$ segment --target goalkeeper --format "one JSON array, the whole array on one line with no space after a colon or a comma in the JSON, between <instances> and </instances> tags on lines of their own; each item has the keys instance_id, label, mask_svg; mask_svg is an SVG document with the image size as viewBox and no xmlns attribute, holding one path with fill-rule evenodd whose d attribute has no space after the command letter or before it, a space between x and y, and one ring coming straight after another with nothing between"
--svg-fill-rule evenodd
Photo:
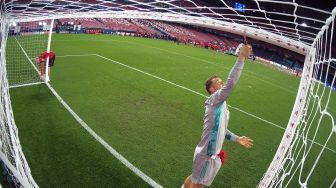
<instances>
[{"instance_id":1,"label":"goalkeeper","mask_svg":"<svg viewBox=\"0 0 336 188\"><path fill-rule=\"evenodd\" d=\"M54 52L52 51L49 52L45 51L44 52L40 54L40 56L36 59L36 63L40 65L40 75L41 75L40 77L41 81L44 74L44 71L42 69L44 66L46 69L46 62L48 57L49 57L48 70L48 74L50 79L51 69L51 67L54 65L55 61L55 57L56 57ZM50 80L45 80L48 81Z\"/></svg>"},{"instance_id":2,"label":"goalkeeper","mask_svg":"<svg viewBox=\"0 0 336 188\"><path fill-rule=\"evenodd\" d=\"M182 188L200 188L204 186L210 186L226 157L225 151L221 150L225 138L229 140L237 142L247 148L251 148L253 145L253 140L244 136L238 136L231 132L227 129L229 117L229 111L227 107L226 101L240 77L241 72L243 68L245 59L248 58L252 50L251 45L243 45L240 49L237 61L231 71L225 84L219 76L211 76L205 83L206 89L210 95L205 102L205 111L202 136L200 141L195 150L192 168L192 175L187 177Z\"/></svg>"}]
</instances>

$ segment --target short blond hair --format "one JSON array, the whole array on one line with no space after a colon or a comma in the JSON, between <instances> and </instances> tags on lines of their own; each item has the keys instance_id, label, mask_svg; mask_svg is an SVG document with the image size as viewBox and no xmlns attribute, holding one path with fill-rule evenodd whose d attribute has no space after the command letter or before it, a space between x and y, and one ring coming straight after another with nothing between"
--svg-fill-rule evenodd
<instances>
[{"instance_id":1,"label":"short blond hair","mask_svg":"<svg viewBox=\"0 0 336 188\"><path fill-rule=\"evenodd\" d=\"M219 78L219 76L215 75L211 76L206 80L206 81L204 85L205 85L205 88L209 94L211 94L210 90L209 90L212 84L214 79Z\"/></svg>"}]
</instances>

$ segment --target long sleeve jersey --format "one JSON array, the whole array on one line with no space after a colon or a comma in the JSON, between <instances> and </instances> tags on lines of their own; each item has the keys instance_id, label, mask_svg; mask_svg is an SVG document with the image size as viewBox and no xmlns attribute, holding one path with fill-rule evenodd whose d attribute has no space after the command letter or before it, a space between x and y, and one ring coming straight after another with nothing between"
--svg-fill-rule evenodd
<instances>
[{"instance_id":1,"label":"long sleeve jersey","mask_svg":"<svg viewBox=\"0 0 336 188\"><path fill-rule=\"evenodd\" d=\"M45 61L46 61L46 60L49 56L49 59L53 58L55 55L56 54L52 51L49 52L49 53L46 51L44 51L44 52L40 54L39 59Z\"/></svg>"},{"instance_id":2,"label":"long sleeve jersey","mask_svg":"<svg viewBox=\"0 0 336 188\"><path fill-rule=\"evenodd\" d=\"M199 153L204 154L210 156L214 156L218 154L221 149L224 142L224 138L237 142L238 136L231 132L227 129L229 117L229 111L227 107L226 100L229 96L239 79L244 65L243 61L237 60L234 66L231 70L226 82L222 88L218 90L207 98L205 102L205 111L203 127L203 132L200 141L195 150L194 156Z\"/></svg>"}]
</instances>

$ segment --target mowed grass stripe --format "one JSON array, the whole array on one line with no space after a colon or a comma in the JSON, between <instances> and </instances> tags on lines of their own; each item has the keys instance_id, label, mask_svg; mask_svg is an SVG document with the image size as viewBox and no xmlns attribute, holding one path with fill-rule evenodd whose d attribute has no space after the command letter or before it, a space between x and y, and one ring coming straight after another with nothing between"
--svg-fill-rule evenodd
<instances>
[{"instance_id":1,"label":"mowed grass stripe","mask_svg":"<svg viewBox=\"0 0 336 188\"><path fill-rule=\"evenodd\" d=\"M132 164L112 147L107 143L88 126L71 108L59 95L49 83L46 83L46 84L53 94L59 101L67 110L76 120L90 135L106 149L117 159L122 163L129 169L138 176L146 182L151 186L155 188L162 188L162 186L160 185L137 168Z\"/></svg>"},{"instance_id":2,"label":"mowed grass stripe","mask_svg":"<svg viewBox=\"0 0 336 188\"><path fill-rule=\"evenodd\" d=\"M200 58L201 57L195 57L195 54L188 55L180 53L179 51L173 51L170 49L157 47L152 45L145 44L137 42L131 41L115 40L111 39L107 40L97 39L76 39L74 40L56 40L56 42L61 41L61 42L82 41L89 41L108 42L125 43L133 45L145 46L147 48L163 51L169 54L172 54L189 58L190 58L197 61L196 62L209 64L223 68L227 69L231 69L228 67L222 65L224 64L219 64L213 61L208 60ZM247 75L266 83L274 86L284 90L291 93L295 93L296 95L296 90L294 90L298 88L288 88L288 85L282 85L282 86L272 83L277 80L272 79L272 77L267 77L264 75L259 75L253 72L249 71L245 71ZM212 53L218 53L216 52L215 52L211 50Z\"/></svg>"},{"instance_id":3,"label":"mowed grass stripe","mask_svg":"<svg viewBox=\"0 0 336 188\"><path fill-rule=\"evenodd\" d=\"M76 57L89 56L94 55L104 59L105 60L118 64L125 67L141 73L162 81L188 91L194 93L198 95L206 98L207 96L198 92L185 87L180 85L164 79L155 75L153 75L151 74L127 65L123 64L123 63L112 60L98 54L89 54L87 55L84 54L80 55L65 55L61 57ZM271 122L259 117L244 111L244 110L234 107L233 107L229 105L229 107L238 111L245 114L258 119L276 127L284 130L285 128L282 127L272 122ZM313 135L310 135L308 138L308 141L312 142L322 147L323 147L323 144L320 143L315 141L315 139ZM328 147L325 148L327 149L335 153L336 153L336 151ZM309 139L310 138L314 138L314 142L312 139ZM299 135L299 137L304 137L301 135Z\"/></svg>"},{"instance_id":4,"label":"mowed grass stripe","mask_svg":"<svg viewBox=\"0 0 336 188\"><path fill-rule=\"evenodd\" d=\"M112 37L108 37L105 42L97 41L90 41L80 40L75 49L77 52L98 53L104 56L126 64L160 76L165 79L176 83L180 83L186 87L201 92L206 95L206 93L203 87L204 80L212 74L222 75L225 79L236 58L231 56L226 56L206 50L175 45L174 43L151 40L154 44L159 43L163 43L171 45L172 51L177 49L188 51L188 50L197 51L197 55L202 53L206 54L213 60L215 56L217 64L221 64L227 68L220 68L216 66L200 64L196 61L187 57L183 57L165 53L167 52L141 48L136 45L131 45L128 43L121 43L125 45L119 45L119 43L111 44L108 40ZM239 97L232 98L232 100L239 99L239 105L235 105L236 101L229 101L231 105L238 107L258 116L281 125L284 128L287 124L288 118L291 110L287 110L277 116L275 116L268 111L263 110L264 106L271 109L278 100L283 101L280 105L288 109L292 109L292 105L296 94L290 94L277 88L269 86L256 81L250 82L255 79L247 78L244 72L234 93L238 93ZM269 74L282 75L287 79L293 79L287 75L264 67L263 65L247 63L244 71L249 70L251 66L261 68ZM62 49L56 49L61 51L67 48L71 48L71 43L62 41L54 43L62 45ZM275 97L269 97L266 99L262 96L271 96L275 93L280 93ZM127 40L136 41L139 39L133 38L124 38ZM90 48L90 43L97 46L96 48ZM261 92L266 85L269 90ZM247 99L245 93L250 93ZM239 88L243 88L243 91L239 91Z\"/></svg>"},{"instance_id":5,"label":"mowed grass stripe","mask_svg":"<svg viewBox=\"0 0 336 188\"><path fill-rule=\"evenodd\" d=\"M165 46L165 47L169 47L171 49L167 49L162 47L161 48L156 46L157 45L150 44L152 45L145 44L138 42L136 42L137 39L134 39L135 41L125 40L115 40L111 38L106 38L106 36L103 37L107 39L91 38L87 39L63 40L54 40L57 42L64 42L64 43L76 41L83 42L99 42L104 44L113 43L123 43L129 45L134 45L138 48L139 46L149 48L147 49L163 51L168 54L172 54L180 56L186 57L189 59L193 59L194 64L195 63L204 63L220 67L229 70L231 69L225 65L225 63L229 63L224 61L224 63L218 63L219 61L220 60L216 59L212 61L208 59L202 59L196 56L201 53L192 54L194 55L190 56L180 52L182 51L177 51L172 48L171 47L171 42L165 42L169 44L169 46ZM259 81L262 81L277 87L279 87L292 93L296 93L295 89L298 89L296 88L291 88L295 90L293 91L286 88L285 87L290 85L284 85L284 87L282 87L274 84L270 81L268 80L277 81L270 79L273 77L264 77L268 74L264 75L259 75L253 72L246 70L245 69L246 74L251 75L249 76L254 76L255 79L259 79ZM199 50L206 51L211 54L216 56L220 56L223 54L212 51L193 47L195 50ZM234 61L234 57L230 56L226 56L230 58L233 62ZM181 45L182 49L185 45ZM281 82L277 83L281 85ZM262 78L264 79L260 79L260 77Z\"/></svg>"},{"instance_id":6,"label":"mowed grass stripe","mask_svg":"<svg viewBox=\"0 0 336 188\"><path fill-rule=\"evenodd\" d=\"M60 57L74 57L93 56L97 56L111 62L116 63L120 65L138 72L142 73L160 80L165 82L169 84L171 84L175 86L183 89L201 96L203 97L207 97L207 96L198 92L185 87L169 81L162 78L143 71L116 61L107 58L98 54L76 54L72 55L64 55ZM242 113L244 113L250 116L258 119L274 126L280 128L284 130L285 128L282 127L272 122L271 122L259 117L244 111L244 110L234 107L233 107L229 105L230 107L231 108L238 111ZM308 138L309 141L322 147L323 147L323 144L320 143L309 139L310 138L313 138L313 136L311 136ZM336 151L328 147L325 148L335 153Z\"/></svg>"},{"instance_id":7,"label":"mowed grass stripe","mask_svg":"<svg viewBox=\"0 0 336 188\"><path fill-rule=\"evenodd\" d=\"M118 82L121 80L125 80L125 84L121 84L121 85L124 90L124 87L129 87L134 89L139 87L143 87L140 81L140 80L145 79L150 81L145 81L151 84L145 84L149 86L147 89L150 90L150 88L157 84L162 85L162 83L154 81L151 79L146 78L138 74L133 74L135 73L131 70L123 70L122 68L109 65L101 65L105 67L103 72L104 73L100 73L100 74L105 76L106 78L108 74L109 75L107 70L104 70L107 69L111 69L113 75L123 75L119 78L116 79L118 80L112 79L108 79L111 81L109 82L103 82L108 86L112 84L115 84L113 80L116 80L114 81ZM170 67L168 66L160 67L159 68L157 64L152 65L155 67L151 69L149 68L151 67L147 68L145 65L145 68L142 66L141 62L138 58L138 56L133 56L134 61L133 64L138 68L145 69L147 69L146 71L150 72L154 70L154 72L159 70L174 71L179 70L178 68L177 70L174 66ZM129 93L133 95L130 96L124 97L121 98L131 98L138 95L138 93L132 90L131 89ZM158 181L161 183L165 186L166 185L168 185L163 181L166 181L166 179L162 178ZM134 121L135 120L139 122L143 122L143 120L141 121L139 117L134 118L133 116L132 121ZM145 95L144 97L148 96L152 97L152 95L155 95L155 91L154 93L152 92L151 94L147 92ZM100 65L100 60L98 65L98 62L91 62L91 64L96 66ZM170 139L166 139L160 135L162 137L156 138L161 140L158 142L162 142L161 139L164 140L168 140ZM190 71L193 72L192 70L194 69L198 70L198 67L190 67ZM119 93L121 92L117 89L115 89L113 93ZM195 135L197 139L196 138L196 142L197 142L199 138L200 132L199 135ZM184 180L180 180L174 185L178 186L179 183ZM192 156L192 151L194 148L194 146L191 146L191 154ZM202 104L199 108L203 108L203 99L201 103ZM143 134L141 130L138 130L137 133L141 132L140 135L142 135ZM115 50L114 53L118 53L118 49L113 49ZM140 164L135 166L143 166L143 164L138 163ZM171 92L168 90L166 91L173 94L175 92ZM96 89L96 90L100 91L105 89ZM251 123L246 124L246 122L245 121L245 126L247 126ZM164 122L168 122L170 121L165 119ZM159 125L163 123L161 122L156 123ZM274 144L273 146L277 147L278 144ZM187 96L194 98L190 94ZM116 117L120 117L120 112L119 115L114 116ZM151 118L155 119L156 118L150 117L144 117L147 118ZM153 143L148 141L143 143ZM147 108L145 104L144 107L147 111ZM272 128L273 130L269 132L274 132L274 129L275 128ZM138 126L139 129L143 127L142 126ZM157 162L162 164L161 160ZM156 156L151 159L155 160ZM171 166L168 162L167 165L167 166ZM181 178L179 175L178 178L183 179L184 177ZM132 47L131 49L127 49L132 51L133 49ZM169 170L165 173L169 174ZM174 106L173 105L173 103L170 103L170 105ZM125 49L125 46L124 48L120 47L121 49ZM77 67L80 69L82 69L82 67ZM135 77L132 79L130 79L130 77ZM105 90L110 90L107 88L106 87ZM180 96L181 95L174 94L180 97ZM150 125L155 123L153 123L151 121ZM166 76L167 74L168 73L164 74L162 74ZM133 88L136 84L137 87ZM71 62L76 60L70 60ZM106 129L102 130L106 132ZM159 141L157 140L153 139L157 142ZM175 157L180 155L174 155ZM105 51L100 51L100 53L103 52ZM169 105L169 103L168 101L167 105ZM151 155L156 155L152 153ZM173 58L171 55L170 58ZM79 62L82 62L80 59ZM177 73L176 76L179 76ZM181 93L184 93L182 90ZM117 97L121 97L119 96L114 96ZM110 115L113 116L113 113ZM149 131L152 132L156 132L154 131ZM151 173L150 176L153 176ZM181 69L183 69L183 65L182 67ZM99 81L96 85L98 85ZM124 104L122 103L122 105L126 105ZM151 114L153 113L149 113L147 114ZM132 123L136 124L136 123L132 122ZM267 164L265 168L266 168L268 164ZM181 61L185 60L183 59L184 60L179 60ZM103 83L100 84L104 85ZM199 113L202 114L203 112ZM276 141L280 141L280 138L279 140ZM111 49L110 49L111 51L113 50ZM159 60L158 63L160 63ZM127 63L128 65L130 64L128 63ZM77 66L77 65L78 64L74 65ZM86 66L84 65L83 65L84 67ZM159 74L160 76L162 75L160 74ZM191 81L193 80L191 79L190 79ZM142 124L140 123L138 123L138 124ZM123 149L122 146L121 149ZM131 156L130 156L131 158L133 157ZM159 158L162 159L162 157ZM147 171L146 174L148 174ZM173 172L170 173L173 174ZM166 87L169 88L171 87ZM144 91L146 90L145 88ZM166 90L165 88L164 91ZM149 103L148 101L147 104ZM271 158L273 157L272 155ZM186 172L189 173L191 172ZM257 179L256 182L258 181Z\"/></svg>"},{"instance_id":8,"label":"mowed grass stripe","mask_svg":"<svg viewBox=\"0 0 336 188\"><path fill-rule=\"evenodd\" d=\"M58 66L65 66L63 73L62 83L58 82L52 83L59 93L73 108L94 130L98 134L131 162L150 176L159 174L161 171L165 171L162 178L157 181L165 187L170 183L179 184L175 179L182 175L174 171L177 169L165 169L171 168L174 163L182 168L184 163L191 160L193 144L184 144L189 148L188 152L183 154L185 161L181 160L170 153L180 153L181 147L179 139L182 135L176 135L178 138L172 137L177 133L181 133L189 126L199 119L194 119L195 116L201 117L201 115L188 110L191 108L192 101L199 100L202 105L204 99L199 99L200 96L190 97L190 94L178 88L174 88L158 80L148 79L148 76L139 74L134 75L133 72L117 65L100 61L101 58L95 57L87 57L87 61L75 61L74 58L68 58ZM84 72L90 70L95 76L88 78L88 76L81 77L79 73L70 73L76 68ZM192 135L185 135L189 143L193 139ZM175 98L176 92L180 93L180 99ZM146 87L148 80L152 83ZM92 88L88 91L85 85ZM65 84L71 80L73 84ZM162 162L166 163L171 165L162 165ZM112 69L115 73L109 74ZM90 101L85 102L88 98ZM184 102L179 101L184 99Z\"/></svg>"},{"instance_id":9,"label":"mowed grass stripe","mask_svg":"<svg viewBox=\"0 0 336 188\"><path fill-rule=\"evenodd\" d=\"M33 177L40 187L95 187L99 186L110 187L131 187L136 184L142 187L149 187L146 183L126 168L97 142L83 129L79 126L73 117L64 108L45 85L35 85L35 86L16 88L10 90L15 120L19 130L20 141L24 152L32 172Z\"/></svg>"},{"instance_id":10,"label":"mowed grass stripe","mask_svg":"<svg viewBox=\"0 0 336 188\"><path fill-rule=\"evenodd\" d=\"M104 62L100 58L86 57L58 58L52 74L52 83L59 93L90 126L110 144L134 164L165 187L180 187L185 177L191 173L191 166L193 151L200 138L202 127L203 107L204 99L198 96L193 96L178 88L174 88L161 81L152 79L145 75L136 74L132 71ZM60 54L98 53L104 56L148 72L197 91L203 91L203 81L210 75L215 73L226 76L233 63L232 58L205 50L183 46L179 46L166 42L143 39L100 36L96 39L106 39L125 40L165 47L171 46L171 51L176 50L186 54L192 54L197 51L196 57L208 57L215 62L228 62L223 64L226 68L202 64L188 58L159 52L146 48L140 49L135 45L120 45L116 43L104 42L53 42L53 49ZM246 115L232 111L229 128L234 132L252 137L256 143L253 149L247 150L230 142L226 142L224 147L228 153L227 163L219 173L212 187L255 187L271 160L282 136L283 132ZM276 88L261 83L257 80L245 77L244 72L234 92L229 100L229 104L253 113L272 121L286 124L295 98ZM286 79L288 75L271 70L261 65L253 64L246 64L245 69L261 75L267 74L280 82L286 82L291 86L298 84ZM335 162L333 155L325 155L320 165L321 169L330 169L316 173L319 179L333 177L334 170L327 167ZM96 37L87 35L55 35L54 39L80 38L91 39ZM315 181L309 185L324 186L324 182ZM319 151L319 147L312 150ZM41 168L37 164L34 168Z\"/></svg>"}]
</instances>

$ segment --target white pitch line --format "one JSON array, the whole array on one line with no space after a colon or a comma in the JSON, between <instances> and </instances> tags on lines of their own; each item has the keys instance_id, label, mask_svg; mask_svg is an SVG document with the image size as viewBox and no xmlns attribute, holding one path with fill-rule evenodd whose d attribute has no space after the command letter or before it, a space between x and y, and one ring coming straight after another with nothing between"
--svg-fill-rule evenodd
<instances>
[{"instance_id":1,"label":"white pitch line","mask_svg":"<svg viewBox=\"0 0 336 188\"><path fill-rule=\"evenodd\" d=\"M166 80L162 78L146 72L141 70L124 64L119 62L105 57L98 54L95 55L106 60L111 61L115 63L134 70L142 73L155 78L168 83L181 88L188 91L192 92L198 95L200 95L204 97L208 97L207 96L200 93L191 89L185 87L174 83L170 81Z\"/></svg>"},{"instance_id":2,"label":"white pitch line","mask_svg":"<svg viewBox=\"0 0 336 188\"><path fill-rule=\"evenodd\" d=\"M137 168L125 158L106 142L98 135L80 118L70 107L58 94L48 82L46 82L46 84L50 90L59 101L70 113L85 130L90 134L103 146L115 157L139 177L141 178L150 185L155 188L162 188L162 186L156 182ZM29 61L38 73L37 69L34 65L32 61L18 41L19 40L16 40L20 47L23 52L26 56ZM75 56L73 55L67 55L66 57ZM83 54L81 55L75 55L78 56L86 56Z\"/></svg>"},{"instance_id":3,"label":"white pitch line","mask_svg":"<svg viewBox=\"0 0 336 188\"><path fill-rule=\"evenodd\" d=\"M94 56L97 54L71 54L69 55L63 55L57 56L58 58L71 57L77 57L90 56Z\"/></svg>"},{"instance_id":4,"label":"white pitch line","mask_svg":"<svg viewBox=\"0 0 336 188\"><path fill-rule=\"evenodd\" d=\"M199 58L180 53L171 51L164 49L156 47L151 46L151 48L152 48L163 51L165 52L174 54L186 57L188 58L197 60L202 62L205 63L221 67L221 68L230 69L225 67L224 67L213 63L213 62ZM257 79L261 81L269 84L270 85L277 87L286 91L290 93L296 94L293 91L286 88L273 83L267 80L262 79L257 76L259 75L255 75L253 72L249 71L244 71L250 74L245 74L245 75L256 78Z\"/></svg>"},{"instance_id":5,"label":"white pitch line","mask_svg":"<svg viewBox=\"0 0 336 188\"><path fill-rule=\"evenodd\" d=\"M29 57L28 55L20 43L15 36L14 38L22 51L26 57L33 68L34 68L38 75L40 75L40 73L38 69L36 67L32 61ZM8 87L10 88L23 87L27 86L41 84L45 82L41 81L38 81L40 82L33 83L21 84L10 86Z\"/></svg>"},{"instance_id":6,"label":"white pitch line","mask_svg":"<svg viewBox=\"0 0 336 188\"><path fill-rule=\"evenodd\" d=\"M155 188L161 188L163 187L145 174L131 163L124 157L119 153L104 140L97 134L79 117L70 107L58 94L54 89L49 83L45 83L54 95L59 101L85 130L92 136L103 146L116 158L121 162L128 168L138 176L150 185Z\"/></svg>"},{"instance_id":7,"label":"white pitch line","mask_svg":"<svg viewBox=\"0 0 336 188\"><path fill-rule=\"evenodd\" d=\"M281 126L270 121L264 119L255 115L245 111L236 107L234 107L230 105L228 105L229 107L241 112L255 118L265 122L279 128L283 130L285 130L285 128Z\"/></svg>"},{"instance_id":8,"label":"white pitch line","mask_svg":"<svg viewBox=\"0 0 336 188\"><path fill-rule=\"evenodd\" d=\"M270 81L263 79L259 77L260 75L259 76L254 73L250 71L245 71L245 72L249 73L244 75L251 77L252 77L268 84L279 88L290 93L296 94L295 92L289 89L278 85L273 83ZM150 46L155 49L156 49L170 53L186 57L188 58L197 60L205 63L210 64L221 67L227 69L229 69L225 67L221 66L220 66L210 61L203 59L191 56L189 56L185 54L180 53L171 51L164 49L156 47Z\"/></svg>"},{"instance_id":9,"label":"white pitch line","mask_svg":"<svg viewBox=\"0 0 336 188\"><path fill-rule=\"evenodd\" d=\"M32 61L29 57L28 55L19 42L16 38L17 37L14 37L17 43L23 52L30 63L37 73L40 74L39 70L38 70Z\"/></svg>"},{"instance_id":10,"label":"white pitch line","mask_svg":"<svg viewBox=\"0 0 336 188\"><path fill-rule=\"evenodd\" d=\"M154 46L147 45L134 42L126 41L112 40L114 39L106 40L87 39L75 39L71 40L55 40L58 41L99 41L108 42L110 41L122 43L134 44L144 46L162 51L172 54L183 56L192 59L197 60L197 62L201 62L209 64L220 67L225 69L229 69L227 68L219 65L212 62L211 61L195 57L180 53L173 51L168 50ZM249 73L244 75L251 77L252 77L275 87L277 87L281 89L290 93L296 94L297 93L288 88L283 87L273 83L270 81L263 79L258 76L261 76L254 73L255 72L247 71L245 70L246 73Z\"/></svg>"},{"instance_id":11,"label":"white pitch line","mask_svg":"<svg viewBox=\"0 0 336 188\"><path fill-rule=\"evenodd\" d=\"M42 82L29 83L25 84L21 84L9 86L10 90L11 88L24 87L34 85L42 84L46 82L40 81Z\"/></svg>"},{"instance_id":12,"label":"white pitch line","mask_svg":"<svg viewBox=\"0 0 336 188\"><path fill-rule=\"evenodd\" d=\"M175 83L162 78L152 74L148 73L144 71L130 66L119 62L97 54L96 55L96 56L123 66L136 71L142 73L160 80L175 86L191 92L196 94L205 98L208 98L208 96L201 93ZM257 116L233 106L229 105L228 106L234 109L250 116L258 119L267 123L275 126L284 130L286 129L281 126L269 121Z\"/></svg>"},{"instance_id":13,"label":"white pitch line","mask_svg":"<svg viewBox=\"0 0 336 188\"><path fill-rule=\"evenodd\" d=\"M100 55L98 54L94 54L97 56L101 58L112 62L128 68L133 70L144 74L160 80L175 86L191 92L195 94L199 95L205 98L209 97L208 96L188 88L175 83L162 78L152 74L148 73L144 71L130 66L114 60L108 58ZM241 112L247 115L258 119L274 126L279 128L283 130L286 130L283 127L274 123L252 114L240 109L239 108L228 105L229 107ZM320 146L322 146L323 145L319 143L308 139L310 141ZM336 151L330 148L326 147L326 149L327 149L335 153L336 153Z\"/></svg>"}]
</instances>

